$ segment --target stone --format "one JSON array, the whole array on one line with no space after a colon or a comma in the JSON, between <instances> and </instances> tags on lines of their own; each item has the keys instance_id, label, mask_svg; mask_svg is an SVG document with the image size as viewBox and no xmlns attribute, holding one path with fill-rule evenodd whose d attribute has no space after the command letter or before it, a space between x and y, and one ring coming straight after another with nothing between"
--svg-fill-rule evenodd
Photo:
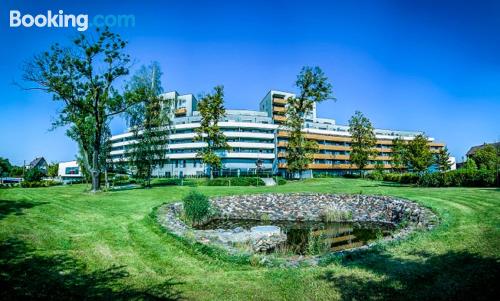
<instances>
[{"instance_id":1,"label":"stone","mask_svg":"<svg viewBox=\"0 0 500 301\"><path fill-rule=\"evenodd\" d=\"M211 218L238 219L252 219L273 221L286 220L322 221L322 214L326 208L343 212L349 213L349 220L356 223L368 222L389 224L396 226L405 220L407 226L392 237L386 237L385 239L399 239L407 235L416 228L431 229L437 224L438 218L428 209L408 200L385 196L328 194L306 193L297 193L295 194L263 194L228 196L212 198L210 201L216 215ZM192 238L197 241L206 244L213 244L225 248L231 253L241 252L235 245L248 245L254 252L267 253L286 241L286 235L276 226L261 226L247 230L240 227L234 229L200 230L193 229L184 223L180 218L183 212L183 203L174 203L161 206L158 210L158 220L162 226L175 235ZM303 261L318 262L318 258L308 256L296 260L293 262ZM369 246L364 246L357 249L342 251L342 253L354 252L360 249L365 249Z\"/></svg>"}]
</instances>

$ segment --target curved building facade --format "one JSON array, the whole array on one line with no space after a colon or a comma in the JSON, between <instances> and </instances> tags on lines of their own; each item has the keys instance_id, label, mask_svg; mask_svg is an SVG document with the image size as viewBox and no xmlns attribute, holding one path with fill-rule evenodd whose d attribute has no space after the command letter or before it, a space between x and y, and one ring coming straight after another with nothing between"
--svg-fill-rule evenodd
<instances>
[{"instance_id":1,"label":"curved building facade","mask_svg":"<svg viewBox=\"0 0 500 301\"><path fill-rule=\"evenodd\" d=\"M254 173L258 170L281 175L286 174L286 147L288 134L282 123L286 120L285 113L286 99L295 94L278 91L271 91L260 101L260 111L244 110L226 110L226 117L218 123L232 149L219 154L222 159L223 168L219 172L223 174L237 175ZM205 146L205 142L193 141L196 135L195 129L200 126L201 118L197 109L197 100L192 94L180 95L176 92L164 93L165 98L173 99L175 105L173 122L170 132L167 156L170 160L162 167L158 167L153 171L153 176L204 176L207 171L206 167L195 154ZM353 168L349 162L350 144L351 140L347 126L337 125L333 119L316 118L316 108L307 116L304 131L308 139L315 140L319 145L318 151L314 156L314 161L309 167L315 174L341 174ZM400 137L409 141L422 132L412 132L376 129L377 145L378 156L372 159L367 169L374 168L376 164L382 164L385 169L391 169L391 153L392 139ZM132 131L111 137L112 149L110 154L113 162L127 163L127 147L135 143ZM429 138L429 146L434 152L445 145L435 142L433 138Z\"/></svg>"}]
</instances>

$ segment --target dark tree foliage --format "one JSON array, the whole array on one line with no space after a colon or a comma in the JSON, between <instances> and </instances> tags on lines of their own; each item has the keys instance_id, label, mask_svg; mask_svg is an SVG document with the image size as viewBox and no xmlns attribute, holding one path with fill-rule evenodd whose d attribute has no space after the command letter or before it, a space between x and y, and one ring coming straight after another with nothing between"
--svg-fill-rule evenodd
<instances>
[{"instance_id":1,"label":"dark tree foliage","mask_svg":"<svg viewBox=\"0 0 500 301\"><path fill-rule=\"evenodd\" d=\"M154 167L163 167L168 158L166 157L169 129L171 121L170 117L172 105L172 100L165 99L160 95L163 91L161 84L161 77L162 73L158 63L155 62L148 66L142 66L139 70L133 77L129 85L126 97L135 98L138 103L130 108L127 113L129 125L132 129L135 141L127 151L129 155L130 162L134 169L137 177L143 180L146 187L151 187L151 178Z\"/></svg>"},{"instance_id":2,"label":"dark tree foliage","mask_svg":"<svg viewBox=\"0 0 500 301\"><path fill-rule=\"evenodd\" d=\"M73 40L72 47L64 47L55 43L49 50L37 55L25 65L23 80L37 84L32 89L40 89L52 95L54 100L63 104L56 121L53 126L69 126L68 135L77 142L80 148L81 161L92 177L92 191L101 190L100 175L105 168L105 158L109 149L105 145L109 129L108 125L111 118L116 115L125 112L132 104L129 99L124 98L114 85L117 79L129 74L130 56L123 52L127 44L119 35L111 32L107 28L103 30L97 29L97 37L83 34Z\"/></svg>"}]
</instances>

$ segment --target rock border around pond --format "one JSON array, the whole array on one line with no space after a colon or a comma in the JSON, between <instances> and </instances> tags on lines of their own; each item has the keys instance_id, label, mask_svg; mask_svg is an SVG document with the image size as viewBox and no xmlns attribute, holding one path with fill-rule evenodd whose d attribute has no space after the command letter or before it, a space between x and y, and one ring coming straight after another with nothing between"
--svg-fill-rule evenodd
<instances>
[{"instance_id":1,"label":"rock border around pond","mask_svg":"<svg viewBox=\"0 0 500 301\"><path fill-rule=\"evenodd\" d=\"M350 194L327 194L311 193L281 194L271 194L238 195L210 198L211 205L216 213L212 219L241 219L275 221L323 221L330 216L346 222L365 222L389 224L401 230L389 237L384 240L398 239L407 235L415 229L430 229L437 224L438 218L432 211L414 202L405 199L387 196ZM252 248L245 252L249 254L271 250L286 239L286 235L278 232L257 232L238 228L227 230L220 229L210 230L197 230L184 223L180 218L183 212L183 204L179 202L164 205L159 208L157 217L160 224L170 232L181 237L189 238L201 243L213 245L224 248L232 254L245 253L236 246L247 245ZM302 260L314 264L318 262L320 256L300 256ZM351 252L368 248L371 244L341 252Z\"/></svg>"}]
</instances>

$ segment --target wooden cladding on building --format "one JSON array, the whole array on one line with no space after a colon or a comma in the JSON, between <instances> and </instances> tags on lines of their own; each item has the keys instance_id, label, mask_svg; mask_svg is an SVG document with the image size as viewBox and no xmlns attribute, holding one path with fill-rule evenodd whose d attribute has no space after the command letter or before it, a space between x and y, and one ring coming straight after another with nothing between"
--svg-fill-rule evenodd
<instances>
[{"instance_id":1,"label":"wooden cladding on building","mask_svg":"<svg viewBox=\"0 0 500 301\"><path fill-rule=\"evenodd\" d=\"M181 116L186 115L187 111L187 109L185 108L179 108L175 110L175 115L177 116Z\"/></svg>"},{"instance_id":2,"label":"wooden cladding on building","mask_svg":"<svg viewBox=\"0 0 500 301\"><path fill-rule=\"evenodd\" d=\"M287 101L286 99L282 98L273 98L272 100L273 104L282 106L286 105Z\"/></svg>"},{"instance_id":3,"label":"wooden cladding on building","mask_svg":"<svg viewBox=\"0 0 500 301\"><path fill-rule=\"evenodd\" d=\"M358 169L356 166L348 164L309 164L307 168L309 169L316 170L330 170L347 169L354 170ZM287 165L286 163L281 163L277 166L281 169L286 169ZM370 164L365 167L365 169L375 169L375 165L374 164ZM381 166L384 167L382 168L389 169L393 167L389 164L385 164Z\"/></svg>"}]
</instances>

